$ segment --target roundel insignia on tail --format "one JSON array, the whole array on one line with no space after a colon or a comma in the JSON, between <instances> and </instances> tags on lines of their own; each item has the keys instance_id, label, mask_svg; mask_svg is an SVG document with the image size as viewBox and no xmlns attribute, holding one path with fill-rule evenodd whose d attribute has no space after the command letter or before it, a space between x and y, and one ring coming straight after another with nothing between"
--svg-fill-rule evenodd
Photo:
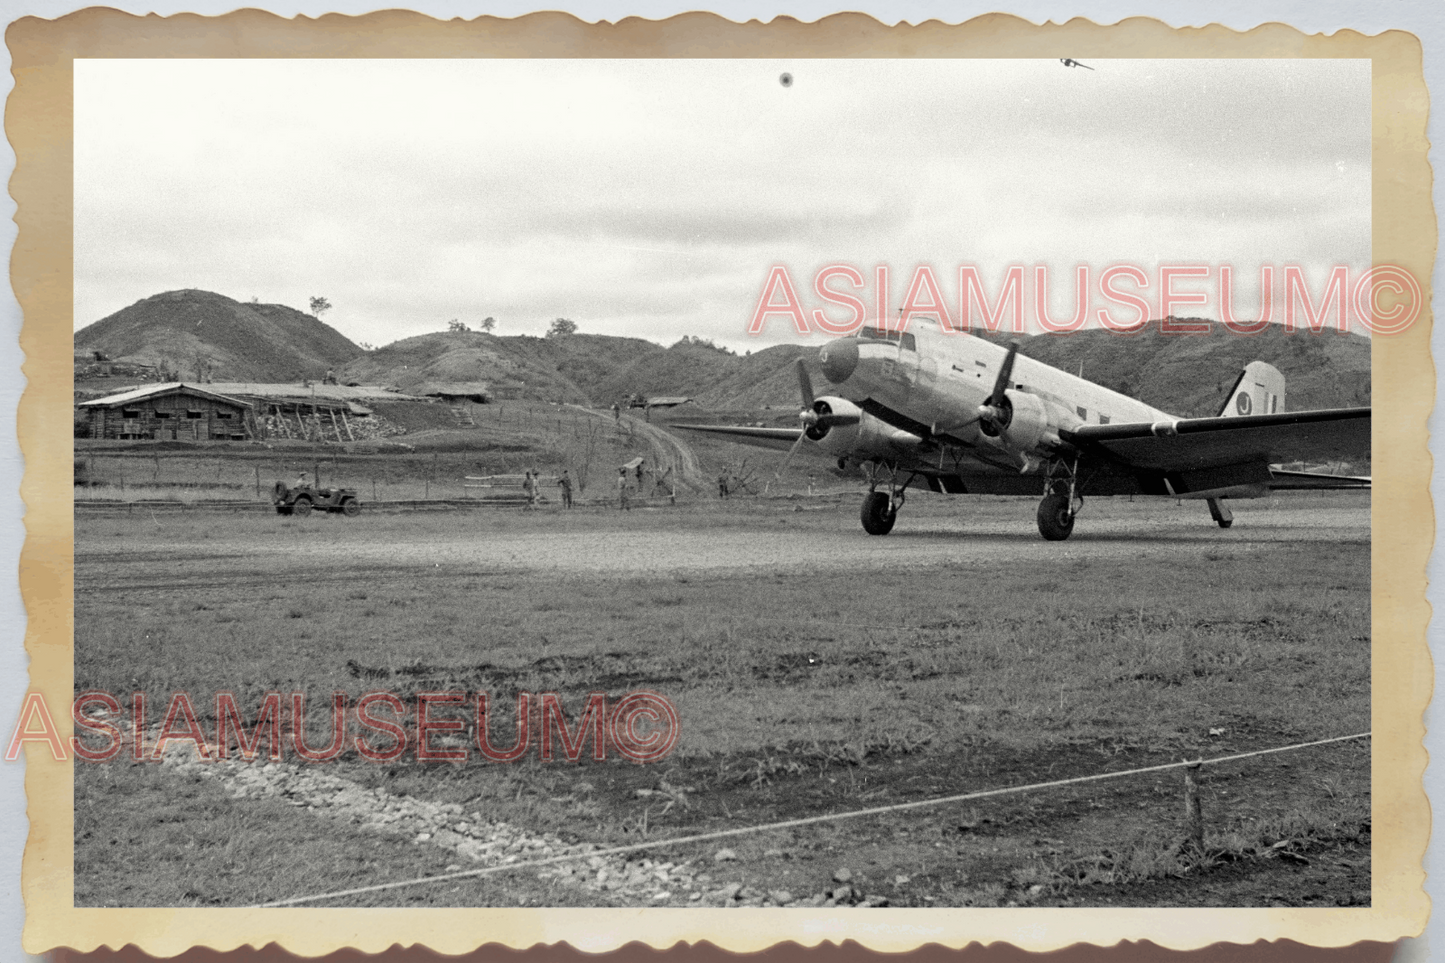
<instances>
[{"instance_id":1,"label":"roundel insignia on tail","mask_svg":"<svg viewBox=\"0 0 1445 963\"><path fill-rule=\"evenodd\" d=\"M1237 395L1236 408L1240 415L1249 415L1252 409L1252 399L1246 391L1242 391Z\"/></svg>"}]
</instances>

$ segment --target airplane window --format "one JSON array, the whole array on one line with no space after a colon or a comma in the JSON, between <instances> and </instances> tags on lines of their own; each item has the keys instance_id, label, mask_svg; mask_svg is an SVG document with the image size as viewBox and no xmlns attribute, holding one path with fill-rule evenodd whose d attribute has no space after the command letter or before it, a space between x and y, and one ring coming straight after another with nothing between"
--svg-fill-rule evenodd
<instances>
[{"instance_id":1,"label":"airplane window","mask_svg":"<svg viewBox=\"0 0 1445 963\"><path fill-rule=\"evenodd\" d=\"M916 342L914 334L905 332L900 335L900 348L903 350L916 351Z\"/></svg>"},{"instance_id":2,"label":"airplane window","mask_svg":"<svg viewBox=\"0 0 1445 963\"><path fill-rule=\"evenodd\" d=\"M877 328L872 328L864 327L859 329L857 337L864 340L892 342L896 343L900 341L900 333L895 331L887 331ZM905 336L911 339L912 335Z\"/></svg>"},{"instance_id":3,"label":"airplane window","mask_svg":"<svg viewBox=\"0 0 1445 963\"><path fill-rule=\"evenodd\" d=\"M1099 424L1109 424L1111 420L1109 416L1101 414L1099 417Z\"/></svg>"},{"instance_id":4,"label":"airplane window","mask_svg":"<svg viewBox=\"0 0 1445 963\"><path fill-rule=\"evenodd\" d=\"M1081 419L1087 420L1087 409L1083 406L1079 406L1075 409L1078 415Z\"/></svg>"}]
</instances>

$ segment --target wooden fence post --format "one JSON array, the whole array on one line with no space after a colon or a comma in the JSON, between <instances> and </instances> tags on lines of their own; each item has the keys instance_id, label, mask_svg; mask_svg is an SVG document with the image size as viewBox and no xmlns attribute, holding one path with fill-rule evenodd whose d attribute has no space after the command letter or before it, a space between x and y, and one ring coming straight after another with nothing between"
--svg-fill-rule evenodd
<instances>
[{"instance_id":1,"label":"wooden fence post","mask_svg":"<svg viewBox=\"0 0 1445 963\"><path fill-rule=\"evenodd\" d=\"M1185 815L1188 840L1198 855L1202 857L1204 853L1204 832L1199 792L1198 777L1201 767L1201 762L1195 762L1184 769L1185 788Z\"/></svg>"}]
</instances>

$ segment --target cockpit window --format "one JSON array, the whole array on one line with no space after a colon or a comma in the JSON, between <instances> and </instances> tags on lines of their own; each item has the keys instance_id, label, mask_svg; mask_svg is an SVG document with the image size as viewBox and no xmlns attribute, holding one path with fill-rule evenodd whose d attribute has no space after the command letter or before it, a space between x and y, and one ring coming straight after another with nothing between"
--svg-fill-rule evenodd
<instances>
[{"instance_id":1,"label":"cockpit window","mask_svg":"<svg viewBox=\"0 0 1445 963\"><path fill-rule=\"evenodd\" d=\"M904 350L916 351L916 340L914 334L910 332L901 332L876 328L863 327L858 330L856 337L863 340L892 343L897 344Z\"/></svg>"}]
</instances>

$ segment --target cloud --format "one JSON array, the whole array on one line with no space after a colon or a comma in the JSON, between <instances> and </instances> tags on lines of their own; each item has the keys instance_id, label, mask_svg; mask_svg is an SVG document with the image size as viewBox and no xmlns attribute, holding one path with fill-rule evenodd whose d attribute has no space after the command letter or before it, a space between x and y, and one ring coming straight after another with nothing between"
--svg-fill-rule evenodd
<instances>
[{"instance_id":1,"label":"cloud","mask_svg":"<svg viewBox=\"0 0 1445 963\"><path fill-rule=\"evenodd\" d=\"M890 264L897 278L923 262L952 277L958 264L1048 263L1065 272L1079 262L1227 260L1251 276L1260 260L1295 258L1315 266L1369 260L1369 68L1355 61L1101 61L1091 73L1049 61L292 61L80 61L76 70L76 323L86 324L159 290L192 286L297 305L321 291L338 306L328 320L356 339L378 343L442 327L451 317L491 317L539 332L556 316L575 318L585 330L738 341L772 263L786 263L802 285L825 263Z\"/></svg>"}]
</instances>

